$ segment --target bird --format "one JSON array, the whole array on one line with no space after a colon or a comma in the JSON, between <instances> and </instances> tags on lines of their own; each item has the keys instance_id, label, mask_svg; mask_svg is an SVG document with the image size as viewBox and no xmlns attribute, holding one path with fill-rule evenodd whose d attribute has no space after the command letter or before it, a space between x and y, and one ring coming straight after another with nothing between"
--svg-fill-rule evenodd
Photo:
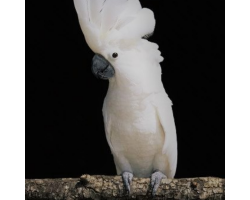
<instances>
[{"instance_id":1,"label":"bird","mask_svg":"<svg viewBox=\"0 0 250 200\"><path fill-rule=\"evenodd\" d=\"M153 11L147 8L142 8L141 4L139 0L74 0L74 3L78 18L79 23L87 44L95 54L92 60L91 70L96 77L100 79L109 81L109 86L102 108L106 138L114 159L117 175L121 175L126 192L131 195L131 185L133 177L146 178L150 178L150 183L152 190L152 195L156 195L157 190L163 178L174 178L177 166L177 140L176 129L172 106L172 102L166 92L162 80L162 71L160 63L164 60L157 44L149 41L149 38L154 32L156 22Z\"/></svg>"}]
</instances>

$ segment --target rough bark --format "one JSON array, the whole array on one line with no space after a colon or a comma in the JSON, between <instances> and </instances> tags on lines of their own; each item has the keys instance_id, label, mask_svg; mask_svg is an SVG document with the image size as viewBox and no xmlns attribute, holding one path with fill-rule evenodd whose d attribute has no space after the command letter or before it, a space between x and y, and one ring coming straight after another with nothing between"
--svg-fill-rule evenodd
<instances>
[{"instance_id":1,"label":"rough bark","mask_svg":"<svg viewBox=\"0 0 250 200\"><path fill-rule=\"evenodd\" d=\"M202 178L194 178L172 179L163 179L155 197L153 198L151 194L150 182L150 178L133 178L131 195L128 196L125 192L121 176L104 176L98 175L92 176L88 175L84 175L79 179L75 178L49 179L25 179L25 200L73 200L92 199L97 200L106 199L110 200L114 199L116 200L131 199L176 199L180 200L199 199L207 199L212 200L225 199L225 179L210 177Z\"/></svg>"}]
</instances>

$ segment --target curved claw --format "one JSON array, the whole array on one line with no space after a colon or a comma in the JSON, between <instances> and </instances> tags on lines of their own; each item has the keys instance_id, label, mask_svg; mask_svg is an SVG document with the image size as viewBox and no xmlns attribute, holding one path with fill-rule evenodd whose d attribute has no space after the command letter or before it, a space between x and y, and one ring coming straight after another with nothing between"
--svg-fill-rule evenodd
<instances>
[{"instance_id":1,"label":"curved claw","mask_svg":"<svg viewBox=\"0 0 250 200\"><path fill-rule=\"evenodd\" d=\"M152 190L152 194L154 197L160 184L162 179L167 177L162 173L163 172L157 171L155 172L151 175L151 184Z\"/></svg>"},{"instance_id":2,"label":"curved claw","mask_svg":"<svg viewBox=\"0 0 250 200\"><path fill-rule=\"evenodd\" d=\"M130 186L132 182L133 174L129 172L123 172L122 174L123 182L125 186L125 188L128 193L129 194L130 194L130 190L131 192L130 187Z\"/></svg>"}]
</instances>

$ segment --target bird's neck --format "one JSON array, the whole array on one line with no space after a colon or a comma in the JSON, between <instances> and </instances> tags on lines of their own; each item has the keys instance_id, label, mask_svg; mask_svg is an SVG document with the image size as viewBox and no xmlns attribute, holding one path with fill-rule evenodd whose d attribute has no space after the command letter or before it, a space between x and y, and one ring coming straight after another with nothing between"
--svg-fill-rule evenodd
<instances>
[{"instance_id":1,"label":"bird's neck","mask_svg":"<svg viewBox=\"0 0 250 200\"><path fill-rule=\"evenodd\" d=\"M165 91L163 85L161 81L161 75L154 77L149 78L144 76L134 76L130 77L122 75L116 73L116 76L110 79L109 81L109 85L108 94L106 95L112 94L112 96L114 95L118 95L123 97L127 99L128 97L134 99L139 99L144 98L154 93L158 93L164 91Z\"/></svg>"}]
</instances>

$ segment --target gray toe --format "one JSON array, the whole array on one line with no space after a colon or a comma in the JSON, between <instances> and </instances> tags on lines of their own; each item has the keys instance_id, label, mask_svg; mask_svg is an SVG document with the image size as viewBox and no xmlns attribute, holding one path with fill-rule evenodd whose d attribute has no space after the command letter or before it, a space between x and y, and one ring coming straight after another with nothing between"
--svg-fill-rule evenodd
<instances>
[{"instance_id":1,"label":"gray toe","mask_svg":"<svg viewBox=\"0 0 250 200\"><path fill-rule=\"evenodd\" d=\"M124 185L126 190L128 193L129 195L131 190L130 187L130 186L132 182L133 174L129 172L123 172L122 176Z\"/></svg>"},{"instance_id":2,"label":"gray toe","mask_svg":"<svg viewBox=\"0 0 250 200\"><path fill-rule=\"evenodd\" d=\"M157 171L155 172L151 175L151 184L152 190L152 194L154 197L156 193L158 189L158 188L160 185L162 179L167 177L162 173L163 172Z\"/></svg>"}]
</instances>

